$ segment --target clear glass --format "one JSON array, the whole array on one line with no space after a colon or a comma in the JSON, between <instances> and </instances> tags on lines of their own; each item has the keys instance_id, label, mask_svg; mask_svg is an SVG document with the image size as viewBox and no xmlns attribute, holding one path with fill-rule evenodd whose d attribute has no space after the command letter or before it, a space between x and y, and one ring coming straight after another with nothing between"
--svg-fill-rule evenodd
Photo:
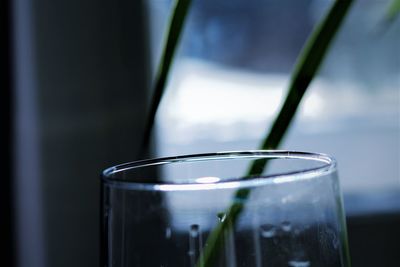
<instances>
[{"instance_id":1,"label":"clear glass","mask_svg":"<svg viewBox=\"0 0 400 267\"><path fill-rule=\"evenodd\" d=\"M102 221L103 225L102 244L102 266L115 267L140 266L161 266L165 267L196 266L204 250L209 244L208 235L227 218L226 212L233 203L242 202L243 208L232 225L231 230L223 232L222 246L217 248L218 255L212 266L245 267L274 266L349 266L345 220L335 161L331 157L321 154L284 151L243 151L183 156L133 162L109 168L102 173ZM268 160L266 171L256 176L246 176L249 165L255 160ZM239 190L246 190L250 193L244 198L238 198L236 194Z\"/></svg>"}]
</instances>

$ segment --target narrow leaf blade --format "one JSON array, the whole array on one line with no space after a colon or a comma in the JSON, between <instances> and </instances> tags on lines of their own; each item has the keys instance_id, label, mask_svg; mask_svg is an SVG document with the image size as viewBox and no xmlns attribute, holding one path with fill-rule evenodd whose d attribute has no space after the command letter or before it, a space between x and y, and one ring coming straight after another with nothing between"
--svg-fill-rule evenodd
<instances>
[{"instance_id":1,"label":"narrow leaf blade","mask_svg":"<svg viewBox=\"0 0 400 267\"><path fill-rule=\"evenodd\" d=\"M279 145L288 129L302 99L308 87L315 76L322 62L325 57L330 45L346 14L353 0L336 0L332 7L322 21L317 26L310 36L301 52L293 72L289 86L287 96L281 108L279 113L274 122L269 133L261 145L261 149L276 149ZM250 175L261 173L265 167L266 162L258 161L252 164L248 173Z\"/></svg>"},{"instance_id":2,"label":"narrow leaf blade","mask_svg":"<svg viewBox=\"0 0 400 267\"><path fill-rule=\"evenodd\" d=\"M167 35L167 38L163 50L160 62L158 68L156 78L154 85L153 94L150 105L149 113L144 130L143 139L139 153L139 157L143 156L146 152L149 145L157 111L158 108L165 90L168 77L179 42L184 25L184 23L192 0L176 0L174 9L171 18Z\"/></svg>"},{"instance_id":3,"label":"narrow leaf blade","mask_svg":"<svg viewBox=\"0 0 400 267\"><path fill-rule=\"evenodd\" d=\"M305 92L318 70L323 60L335 34L343 21L353 0L336 0L335 2L321 23L320 22L309 38L300 54L299 58L294 70L289 87L288 94L284 103L278 115L273 124L269 134L265 139L261 147L263 149L272 149L277 148L289 126L294 116L302 98ZM244 204L250 193L250 189L239 189L236 193L234 202L227 211L225 221L217 226L210 234L203 252L198 261L197 267L210 267L216 259L223 244L223 238L224 234L237 220ZM255 160L249 168L247 175L250 176L261 173L265 168L267 160ZM237 204L237 199L241 200Z\"/></svg>"}]
</instances>

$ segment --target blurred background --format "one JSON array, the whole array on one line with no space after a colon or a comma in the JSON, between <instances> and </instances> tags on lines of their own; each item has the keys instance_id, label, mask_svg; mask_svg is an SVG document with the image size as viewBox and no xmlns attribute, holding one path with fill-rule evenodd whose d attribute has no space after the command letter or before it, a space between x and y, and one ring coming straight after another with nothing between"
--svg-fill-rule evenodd
<instances>
[{"instance_id":1,"label":"blurred background","mask_svg":"<svg viewBox=\"0 0 400 267\"><path fill-rule=\"evenodd\" d=\"M140 146L152 84L173 2L169 0L127 1L4 0L2 23L7 42L3 51L2 108L6 131L3 140L7 155L1 189L3 241L9 250L4 251L7 266L99 266L99 173L106 167L135 159ZM400 88L400 19L384 22L390 0L357 0L352 7L337 36L316 78L311 85L281 148L285 149L321 152L333 155L339 161L339 172L348 222L350 249L354 266L394 266L398 261L396 242L400 237ZM155 137L150 157L230 150L256 149L267 132L283 100L295 60L307 37L332 2L328 0L250 0L195 0L191 8L166 93L157 115Z\"/></svg>"}]
</instances>

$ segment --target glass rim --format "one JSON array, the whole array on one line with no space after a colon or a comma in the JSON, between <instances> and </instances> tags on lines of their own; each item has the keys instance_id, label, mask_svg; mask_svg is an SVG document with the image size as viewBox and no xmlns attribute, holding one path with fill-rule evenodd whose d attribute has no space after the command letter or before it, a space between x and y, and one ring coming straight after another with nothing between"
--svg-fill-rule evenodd
<instances>
[{"instance_id":1,"label":"glass rim","mask_svg":"<svg viewBox=\"0 0 400 267\"><path fill-rule=\"evenodd\" d=\"M242 151L229 151L210 153L191 154L134 161L116 165L108 168L103 171L101 177L102 182L108 185L129 189L172 191L179 190L202 190L209 189L249 187L257 185L276 184L309 179L335 172L337 163L333 157L322 153L282 150L244 150ZM126 180L116 179L113 175L130 170L161 165L177 163L204 162L214 160L227 160L230 159L294 159L311 160L326 163L317 167L303 168L295 171L274 173L269 175L239 176L234 178L202 183L195 182L177 183L161 181L157 183L137 182L133 180Z\"/></svg>"}]
</instances>

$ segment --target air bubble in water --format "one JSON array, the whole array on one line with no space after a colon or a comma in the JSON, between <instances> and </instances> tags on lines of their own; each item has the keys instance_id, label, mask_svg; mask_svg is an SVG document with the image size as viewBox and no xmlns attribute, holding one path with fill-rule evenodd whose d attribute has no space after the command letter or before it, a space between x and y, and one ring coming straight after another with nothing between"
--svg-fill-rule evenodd
<instances>
[{"instance_id":1,"label":"air bubble in water","mask_svg":"<svg viewBox=\"0 0 400 267\"><path fill-rule=\"evenodd\" d=\"M195 266L198 257L202 252L203 245L202 242L202 236L200 232L200 226L197 224L192 224L191 226L190 224L189 235L189 249L188 254L190 261L190 266Z\"/></svg>"},{"instance_id":2,"label":"air bubble in water","mask_svg":"<svg viewBox=\"0 0 400 267\"><path fill-rule=\"evenodd\" d=\"M334 249L338 249L338 248L340 244L338 237L335 235L333 241L332 241Z\"/></svg>"},{"instance_id":3,"label":"air bubble in water","mask_svg":"<svg viewBox=\"0 0 400 267\"><path fill-rule=\"evenodd\" d=\"M226 214L222 212L217 214L218 219L220 222L224 222L224 221L226 218Z\"/></svg>"},{"instance_id":4,"label":"air bubble in water","mask_svg":"<svg viewBox=\"0 0 400 267\"><path fill-rule=\"evenodd\" d=\"M166 227L165 235L166 239L170 239L172 234L171 228L169 226L167 229Z\"/></svg>"},{"instance_id":5,"label":"air bubble in water","mask_svg":"<svg viewBox=\"0 0 400 267\"><path fill-rule=\"evenodd\" d=\"M290 222L288 221L283 221L281 224L281 226L282 230L286 232L290 232L292 227Z\"/></svg>"},{"instance_id":6,"label":"air bubble in water","mask_svg":"<svg viewBox=\"0 0 400 267\"><path fill-rule=\"evenodd\" d=\"M195 255L195 251L191 250L189 250L188 253L189 256L191 257Z\"/></svg>"},{"instance_id":7,"label":"air bubble in water","mask_svg":"<svg viewBox=\"0 0 400 267\"><path fill-rule=\"evenodd\" d=\"M194 238L198 237L199 233L199 226L200 225L194 224L190 226L190 236Z\"/></svg>"},{"instance_id":8,"label":"air bubble in water","mask_svg":"<svg viewBox=\"0 0 400 267\"><path fill-rule=\"evenodd\" d=\"M309 261L305 261L291 260L293 261L289 261L288 264L291 267L308 267L310 266L310 262Z\"/></svg>"},{"instance_id":9,"label":"air bubble in water","mask_svg":"<svg viewBox=\"0 0 400 267\"><path fill-rule=\"evenodd\" d=\"M275 236L276 231L276 227L274 225L270 224L265 224L261 226L260 227L260 232L262 237L266 238L270 238L274 236Z\"/></svg>"}]
</instances>

